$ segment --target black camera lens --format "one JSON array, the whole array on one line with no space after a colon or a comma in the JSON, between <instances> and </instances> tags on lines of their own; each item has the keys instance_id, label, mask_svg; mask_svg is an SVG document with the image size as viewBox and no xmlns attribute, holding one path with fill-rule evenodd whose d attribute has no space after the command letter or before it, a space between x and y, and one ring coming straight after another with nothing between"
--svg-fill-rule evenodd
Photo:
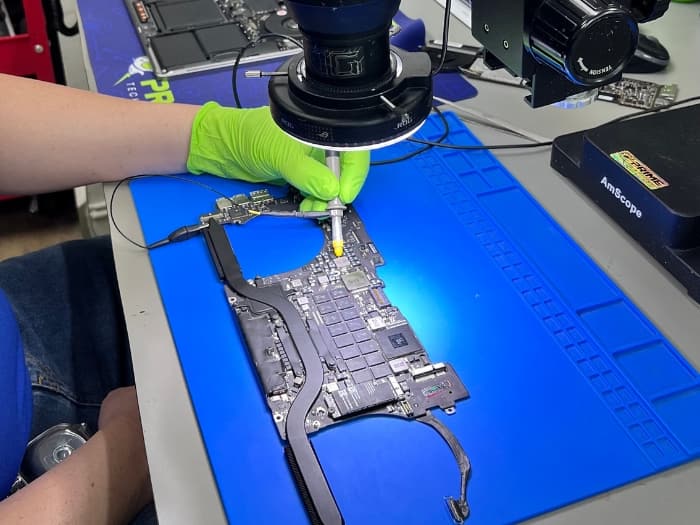
<instances>
[{"instance_id":1,"label":"black camera lens","mask_svg":"<svg viewBox=\"0 0 700 525\"><path fill-rule=\"evenodd\" d=\"M659 18L667 10L670 0L472 0L472 34L484 45L484 64L493 69L506 68L512 75L522 77L530 93L525 100L533 107L542 107L565 99L570 96L617 81L634 55L639 39L638 24Z\"/></svg>"},{"instance_id":2,"label":"black camera lens","mask_svg":"<svg viewBox=\"0 0 700 525\"><path fill-rule=\"evenodd\" d=\"M304 142L329 149L375 148L412 134L422 123L432 109L432 66L429 56L422 52L408 52L390 47L390 31L392 20L398 9L401 0L287 0L287 5L303 36L304 53L291 58L281 69L286 75L273 76L268 85L271 113L278 126L288 134Z\"/></svg>"},{"instance_id":3,"label":"black camera lens","mask_svg":"<svg viewBox=\"0 0 700 525\"><path fill-rule=\"evenodd\" d=\"M342 85L359 85L374 81L388 74L391 68L389 30L401 0L328 1L318 2L299 0L288 0L287 5L303 36L306 72L308 78L321 82Z\"/></svg>"},{"instance_id":4,"label":"black camera lens","mask_svg":"<svg viewBox=\"0 0 700 525\"><path fill-rule=\"evenodd\" d=\"M659 18L666 12L670 4L670 0L623 0L619 2L631 11L637 22L642 23L648 22Z\"/></svg>"},{"instance_id":5,"label":"black camera lens","mask_svg":"<svg viewBox=\"0 0 700 525\"><path fill-rule=\"evenodd\" d=\"M576 84L592 87L605 84L620 73L634 53L638 39L638 26L630 11L617 3L606 0L545 0L537 9L533 18L530 33L530 50L535 57L558 70Z\"/></svg>"}]
</instances>

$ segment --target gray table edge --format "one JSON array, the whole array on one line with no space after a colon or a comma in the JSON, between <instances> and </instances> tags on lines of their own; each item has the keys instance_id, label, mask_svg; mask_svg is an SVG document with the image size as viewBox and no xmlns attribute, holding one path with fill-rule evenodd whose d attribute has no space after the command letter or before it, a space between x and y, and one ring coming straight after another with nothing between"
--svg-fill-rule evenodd
<instances>
[{"instance_id":1,"label":"gray table edge","mask_svg":"<svg viewBox=\"0 0 700 525\"><path fill-rule=\"evenodd\" d=\"M191 402L147 252L128 243L114 228L110 221L112 245L130 344L140 412L157 514L161 524L188 524L203 523L214 525L227 523ZM127 186L123 186L117 197L114 213L124 228L135 239L144 242L131 193ZM89 88L96 93L97 87L84 36L81 31L81 42ZM105 196L108 203L115 185L104 184ZM78 10L78 24L83 27Z\"/></svg>"}]
</instances>

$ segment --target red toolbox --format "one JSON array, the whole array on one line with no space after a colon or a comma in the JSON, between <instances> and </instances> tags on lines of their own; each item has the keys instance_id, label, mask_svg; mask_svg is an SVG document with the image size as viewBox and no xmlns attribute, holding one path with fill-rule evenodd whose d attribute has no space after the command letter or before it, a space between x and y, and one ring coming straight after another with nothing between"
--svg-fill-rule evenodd
<instances>
[{"instance_id":1,"label":"red toolbox","mask_svg":"<svg viewBox=\"0 0 700 525\"><path fill-rule=\"evenodd\" d=\"M42 4L42 0L22 0L26 24L26 32L8 36L0 36L0 73L31 77L44 81L55 82L55 77L45 15ZM0 195L0 201L13 198L13 196ZM8 19L6 23L11 23Z\"/></svg>"},{"instance_id":2,"label":"red toolbox","mask_svg":"<svg viewBox=\"0 0 700 525\"><path fill-rule=\"evenodd\" d=\"M42 0L22 0L26 24L26 32L0 37L0 72L14 75L31 77L50 82L55 82L55 77L45 15L42 4Z\"/></svg>"}]
</instances>

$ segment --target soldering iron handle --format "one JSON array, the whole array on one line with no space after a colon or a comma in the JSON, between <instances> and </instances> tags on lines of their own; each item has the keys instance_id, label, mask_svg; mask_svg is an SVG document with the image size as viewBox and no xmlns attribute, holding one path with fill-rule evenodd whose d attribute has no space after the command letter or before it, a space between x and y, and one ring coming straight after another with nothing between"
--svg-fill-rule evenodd
<instances>
[{"instance_id":1,"label":"soldering iron handle","mask_svg":"<svg viewBox=\"0 0 700 525\"><path fill-rule=\"evenodd\" d=\"M336 151L326 150L325 154L327 167L331 170L338 179L340 178L341 169L340 160L340 154Z\"/></svg>"}]
</instances>

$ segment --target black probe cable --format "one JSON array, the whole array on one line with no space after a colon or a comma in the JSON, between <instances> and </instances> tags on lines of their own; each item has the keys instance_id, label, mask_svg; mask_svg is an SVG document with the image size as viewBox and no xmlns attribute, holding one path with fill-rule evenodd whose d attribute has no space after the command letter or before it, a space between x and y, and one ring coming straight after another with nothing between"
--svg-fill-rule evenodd
<instances>
[{"instance_id":1,"label":"black probe cable","mask_svg":"<svg viewBox=\"0 0 700 525\"><path fill-rule=\"evenodd\" d=\"M446 143L426 141L421 139L409 138L408 141L421 144L448 149L472 151L485 150L501 150L524 149L544 147L553 145L553 141L538 142L523 144L483 145L457 145ZM590 129L594 129L616 123L667 110L680 105L684 105L691 102L700 101L700 96L694 96L662 106L643 110L612 119Z\"/></svg>"},{"instance_id":2,"label":"black probe cable","mask_svg":"<svg viewBox=\"0 0 700 525\"><path fill-rule=\"evenodd\" d=\"M285 39L290 41L303 50L303 45L297 40L289 36L276 33L264 33L254 40L245 45L238 53L232 69L231 85L235 104L235 107L242 108L238 91L237 82L237 74L242 59L245 52L259 43L264 40L272 37Z\"/></svg>"},{"instance_id":3,"label":"black probe cable","mask_svg":"<svg viewBox=\"0 0 700 525\"><path fill-rule=\"evenodd\" d=\"M509 144L487 145L457 145L448 143L436 142L413 138L409 138L408 141L419 144L429 145L433 147L438 147L447 149L473 151L490 150L530 149L549 146L553 145L553 141L538 142L521 144Z\"/></svg>"},{"instance_id":4,"label":"black probe cable","mask_svg":"<svg viewBox=\"0 0 700 525\"><path fill-rule=\"evenodd\" d=\"M442 112L437 106L432 109L437 113L444 125L444 133L435 141L430 141L421 139L411 138L405 139L409 142L424 145L414 151L402 156L391 159L371 162L370 166L379 166L392 164L408 160L435 147L441 147L456 150L481 151L486 150L506 150L536 148L553 145L553 141L518 144L477 145L465 146L449 144L444 142L448 137L450 132L449 123ZM504 132L509 130L500 130Z\"/></svg>"},{"instance_id":5,"label":"black probe cable","mask_svg":"<svg viewBox=\"0 0 700 525\"><path fill-rule=\"evenodd\" d=\"M115 198L118 190L123 184L134 180L153 177L163 177L182 181L199 186L229 201L233 207L239 206L233 202L230 197L212 187L204 183L176 175L156 174L133 175L118 181L112 191L109 202L108 213L111 222L117 232L126 240L133 245L143 249L149 250L155 248L174 242L190 238L208 227L206 224L203 229L201 224L190 225L181 227L173 231L166 237L162 239L146 245L138 242L132 239L124 233L115 220L113 211Z\"/></svg>"},{"instance_id":6,"label":"black probe cable","mask_svg":"<svg viewBox=\"0 0 700 525\"><path fill-rule=\"evenodd\" d=\"M196 185L225 199L234 207L242 209L251 215L251 218L262 216L285 218L295 218L320 220L328 217L328 212L300 211L276 211L270 210L264 211L248 210L237 204L230 197L207 184L177 175L157 174L147 174L128 177L119 181L115 186L110 197L108 212L109 218L115 229L123 238L133 245L143 249L149 250L173 243L186 240L208 229L208 224L199 223L180 227L173 231L162 239L146 245L140 243L132 239L124 233L117 223L113 211L115 197L118 190L125 182L148 177L160 177L173 179Z\"/></svg>"},{"instance_id":7,"label":"black probe cable","mask_svg":"<svg viewBox=\"0 0 700 525\"><path fill-rule=\"evenodd\" d=\"M607 125L632 119L648 114L650 114L666 110L677 106L686 104L690 102L700 101L700 96L694 96L688 98L676 101L666 105L643 110L622 116L608 121L593 129Z\"/></svg>"},{"instance_id":8,"label":"black probe cable","mask_svg":"<svg viewBox=\"0 0 700 525\"><path fill-rule=\"evenodd\" d=\"M451 0L446 0L445 10L443 23L442 46L440 60L439 64L436 68L432 70L431 75L433 77L439 73L443 67L445 62L448 46L449 30L450 26L451 14Z\"/></svg>"},{"instance_id":9,"label":"black probe cable","mask_svg":"<svg viewBox=\"0 0 700 525\"><path fill-rule=\"evenodd\" d=\"M402 156L391 159L381 160L371 162L369 166L380 166L392 164L408 160L433 148L435 145L427 144L417 149ZM441 136L437 139L436 143L441 143L448 137L450 132L449 123L441 110L436 105L432 109L440 118L444 126L444 130Z\"/></svg>"}]
</instances>

